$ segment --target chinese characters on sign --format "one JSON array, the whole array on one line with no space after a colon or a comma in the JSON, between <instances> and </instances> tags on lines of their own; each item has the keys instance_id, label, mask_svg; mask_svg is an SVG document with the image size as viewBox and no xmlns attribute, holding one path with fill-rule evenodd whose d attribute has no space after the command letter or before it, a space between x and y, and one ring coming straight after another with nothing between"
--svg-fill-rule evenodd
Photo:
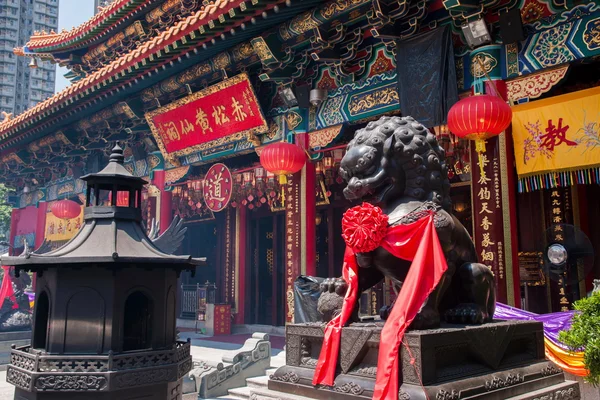
<instances>
[{"instance_id":1,"label":"chinese characters on sign","mask_svg":"<svg viewBox=\"0 0 600 400\"><path fill-rule=\"evenodd\" d=\"M232 232L234 229L231 216L232 212L232 208L226 209L225 247L224 255L225 261L225 288L224 293L225 303L233 306L235 311L236 304L235 303L235 268L233 258L233 253Z\"/></svg>"},{"instance_id":2,"label":"chinese characters on sign","mask_svg":"<svg viewBox=\"0 0 600 400\"><path fill-rule=\"evenodd\" d=\"M565 236L565 224L572 224L572 211L570 195L570 188L557 188L549 191L550 196L546 197L545 206L548 210L546 216L547 219L546 224L550 226L549 234L547 240L557 243L563 243L569 238ZM567 276L559 278L557 287L559 295L559 301L560 311L569 311L572 299L572 293L565 289L567 283L563 281Z\"/></svg>"},{"instance_id":3,"label":"chinese characters on sign","mask_svg":"<svg viewBox=\"0 0 600 400\"><path fill-rule=\"evenodd\" d=\"M494 274L498 292L499 301L506 301L506 270L504 254L505 250L503 224L503 208L502 204L500 163L495 143L498 139L494 138L486 141L486 153L478 153L472 148L471 159L476 160L477 167L472 169L473 179L474 235L473 239L476 246L479 261L490 268Z\"/></svg>"},{"instance_id":4,"label":"chinese characters on sign","mask_svg":"<svg viewBox=\"0 0 600 400\"><path fill-rule=\"evenodd\" d=\"M62 241L69 240L77 234L84 223L83 209L82 207L80 213L76 218L65 220L58 218L50 212L47 213L46 218L46 222L45 239L52 241Z\"/></svg>"},{"instance_id":5,"label":"chinese characters on sign","mask_svg":"<svg viewBox=\"0 0 600 400\"><path fill-rule=\"evenodd\" d=\"M542 135L540 138L542 142L541 145L546 148L551 152L553 152L555 147L564 143L568 146L576 146L577 143L567 139L566 136L567 130L569 129L569 125L565 125L563 128L563 118L559 118L558 126L554 125L551 119L548 122L547 127L545 130L546 134Z\"/></svg>"},{"instance_id":6,"label":"chinese characters on sign","mask_svg":"<svg viewBox=\"0 0 600 400\"><path fill-rule=\"evenodd\" d=\"M210 210L214 212L219 212L226 208L231 198L233 186L232 176L230 170L224 164L219 163L212 165L207 173L203 182L203 192L204 200Z\"/></svg>"},{"instance_id":7,"label":"chinese characters on sign","mask_svg":"<svg viewBox=\"0 0 600 400\"><path fill-rule=\"evenodd\" d=\"M200 151L207 143L217 140L225 140L235 134L253 133L252 134L267 132L268 128L249 80L247 74L241 74L146 114L146 118L154 136L164 156L179 156L195 150Z\"/></svg>"},{"instance_id":8,"label":"chinese characters on sign","mask_svg":"<svg viewBox=\"0 0 600 400\"><path fill-rule=\"evenodd\" d=\"M513 107L512 133L517 171L520 178L524 178L532 176L570 170L591 168L600 165L600 146L594 145L597 141L597 124L600 111L600 88L594 88L519 105Z\"/></svg>"},{"instance_id":9,"label":"chinese characters on sign","mask_svg":"<svg viewBox=\"0 0 600 400\"><path fill-rule=\"evenodd\" d=\"M285 186L285 197L286 226L285 230L286 234L286 238L285 242L286 248L285 254L286 270L286 295L287 305L286 322L294 322L294 296L293 285L295 280L300 274L300 193L300 185L298 176L290 180L289 184Z\"/></svg>"},{"instance_id":10,"label":"chinese characters on sign","mask_svg":"<svg viewBox=\"0 0 600 400\"><path fill-rule=\"evenodd\" d=\"M223 304L221 305L214 305L214 335L229 335L231 331L231 306Z\"/></svg>"}]
</instances>

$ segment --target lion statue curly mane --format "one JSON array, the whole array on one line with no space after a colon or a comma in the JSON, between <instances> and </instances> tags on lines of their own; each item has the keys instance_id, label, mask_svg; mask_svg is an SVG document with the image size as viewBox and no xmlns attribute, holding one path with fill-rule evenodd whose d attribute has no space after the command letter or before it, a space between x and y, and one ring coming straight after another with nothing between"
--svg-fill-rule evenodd
<instances>
[{"instance_id":1,"label":"lion statue curly mane","mask_svg":"<svg viewBox=\"0 0 600 400\"><path fill-rule=\"evenodd\" d=\"M439 145L434 134L411 117L383 117L356 131L347 147L347 151L341 162L340 173L347 183L344 194L350 200L363 200L379 206L389 217L390 226L413 222L434 211L434 224L448 264L448 269L435 290L431 293L411 327L415 329L427 329L439 326L442 315L448 322L481 323L492 320L495 307L495 293L493 275L488 267L478 263L475 248L467 231L453 214L444 151ZM369 289L387 277L400 284L404 280L411 263L395 257L380 247L371 252L356 254L359 267L359 292ZM329 279L324 281L321 288L325 305L328 296L340 291L340 279ZM381 310L381 318L387 318L390 306ZM358 307L355 307L355 321L358 316Z\"/></svg>"}]
</instances>

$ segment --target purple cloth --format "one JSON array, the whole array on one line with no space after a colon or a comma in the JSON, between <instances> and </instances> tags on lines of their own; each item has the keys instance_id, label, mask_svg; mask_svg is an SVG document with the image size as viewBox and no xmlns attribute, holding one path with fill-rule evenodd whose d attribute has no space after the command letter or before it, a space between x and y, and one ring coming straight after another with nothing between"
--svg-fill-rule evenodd
<instances>
[{"instance_id":1,"label":"purple cloth","mask_svg":"<svg viewBox=\"0 0 600 400\"><path fill-rule=\"evenodd\" d=\"M559 312L539 315L534 313L512 307L501 303L497 303L494 318L496 319L515 320L530 320L542 322L545 336L555 344L567 350L567 347L558 340L559 331L568 330L571 325L571 321L575 311Z\"/></svg>"}]
</instances>

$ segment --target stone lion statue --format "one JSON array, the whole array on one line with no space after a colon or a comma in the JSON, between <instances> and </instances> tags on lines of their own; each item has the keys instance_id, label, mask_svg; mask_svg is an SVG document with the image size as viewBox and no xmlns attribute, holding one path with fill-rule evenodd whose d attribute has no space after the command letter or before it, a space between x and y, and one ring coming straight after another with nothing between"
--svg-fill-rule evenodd
<instances>
[{"instance_id":1,"label":"stone lion statue","mask_svg":"<svg viewBox=\"0 0 600 400\"><path fill-rule=\"evenodd\" d=\"M361 199L380 206L389 217L390 226L414 222L432 211L438 236L447 259L448 269L437 287L422 307L420 312L411 325L411 329L426 329L438 327L442 316L449 322L462 323L482 323L492 320L495 308L495 291L493 275L488 267L478 263L474 245L466 229L451 212L450 185L447 175L444 151L439 145L434 134L411 117L383 117L357 131L347 147L347 151L341 162L340 173L347 183L344 194L349 201ZM411 263L393 256L380 246L370 253L361 253L356 255L359 268L359 293L375 285L387 277L399 283L404 280ZM322 298L317 309L329 319L336 312L326 309L337 304L332 298L336 294L345 292L343 279L327 279L321 284ZM382 308L381 317L387 319L391 306ZM358 316L358 307L355 305L355 321Z\"/></svg>"}]
</instances>

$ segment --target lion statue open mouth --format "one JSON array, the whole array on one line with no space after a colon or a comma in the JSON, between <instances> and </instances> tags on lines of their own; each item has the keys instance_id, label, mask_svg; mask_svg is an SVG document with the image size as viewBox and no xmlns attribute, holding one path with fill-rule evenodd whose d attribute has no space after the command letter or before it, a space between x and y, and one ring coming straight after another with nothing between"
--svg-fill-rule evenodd
<instances>
[{"instance_id":1,"label":"lion statue open mouth","mask_svg":"<svg viewBox=\"0 0 600 400\"><path fill-rule=\"evenodd\" d=\"M341 162L340 173L347 183L344 193L345 197L352 200L363 199L380 206L389 217L390 226L414 222L430 212L434 212L434 224L448 264L448 269L436 289L431 294L411 326L414 329L427 329L439 326L442 314L448 322L471 323L481 323L491 321L495 310L495 289L493 275L488 267L478 263L474 245L466 229L451 212L450 186L443 150L439 145L434 134L410 117L383 117L357 131L347 147L347 151ZM357 260L361 269L359 275L359 293L375 285L387 277L396 282L403 282L411 263L395 257L380 246L372 252L357 254ZM340 279L327 279L321 286L324 296L323 309L327 296L340 291ZM380 315L386 319L391 307L384 307ZM358 307L354 307L356 320Z\"/></svg>"}]
</instances>

